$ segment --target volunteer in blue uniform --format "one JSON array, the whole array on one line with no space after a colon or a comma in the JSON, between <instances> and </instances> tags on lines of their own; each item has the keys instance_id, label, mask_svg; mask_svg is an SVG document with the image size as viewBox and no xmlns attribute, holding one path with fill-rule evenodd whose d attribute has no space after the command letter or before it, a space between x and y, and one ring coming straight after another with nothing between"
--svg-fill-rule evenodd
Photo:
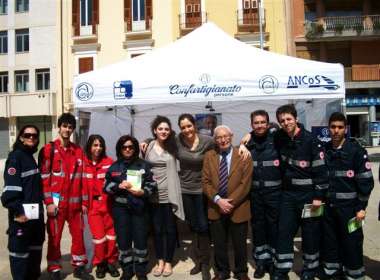
<instances>
[{"instance_id":1,"label":"volunteer in blue uniform","mask_svg":"<svg viewBox=\"0 0 380 280\"><path fill-rule=\"evenodd\" d=\"M40 277L41 269L42 245L44 241L43 196L41 181L41 177L35 160L33 154L37 151L39 142L39 129L33 125L26 125L20 131L9 155L6 161L4 172L4 187L1 199L3 206L8 209L8 217L9 227L7 231L8 237L8 245L11 273L14 280L36 280ZM36 220L28 214L37 213ZM24 209L33 209L30 211Z\"/></svg>"},{"instance_id":2,"label":"volunteer in blue uniform","mask_svg":"<svg viewBox=\"0 0 380 280\"><path fill-rule=\"evenodd\" d=\"M148 231L147 221L148 199L157 189L156 183L153 179L149 164L144 160L139 158L139 143L134 137L127 135L120 137L116 145L116 152L118 160L111 165L106 174L106 181L104 187L104 191L109 194L111 201L112 215L114 220L114 224L119 252L119 260L123 273L120 280L131 280L136 275L138 280L147 280L147 275L148 253L147 247ZM132 182L132 176L141 176L141 184L140 188L133 187Z\"/></svg>"},{"instance_id":3,"label":"volunteer in blue uniform","mask_svg":"<svg viewBox=\"0 0 380 280\"><path fill-rule=\"evenodd\" d=\"M359 145L355 140L345 139L345 133L347 126L347 121L344 115L339 112L331 114L329 121L329 129L332 140L326 144L326 161L329 171L329 187L325 212L323 219L323 252L325 279L340 279L343 272L345 279L365 280L365 271L363 263L363 231L361 227L351 232L348 229L348 223L352 219L360 223L366 218L366 209L369 197L374 185L374 181L366 150Z\"/></svg>"},{"instance_id":4,"label":"volunteer in blue uniform","mask_svg":"<svg viewBox=\"0 0 380 280\"><path fill-rule=\"evenodd\" d=\"M281 192L282 175L280 168L280 156L274 144L274 134L277 132L270 132L269 127L269 116L267 112L263 110L258 110L251 113L251 125L253 129L251 133L250 141L245 145L250 152L253 160L254 168L252 177L251 198L252 222L252 233L254 248L253 255L256 265L254 278L263 278L266 272L271 272L273 267L277 230Z\"/></svg>"},{"instance_id":5,"label":"volunteer in blue uniform","mask_svg":"<svg viewBox=\"0 0 380 280\"><path fill-rule=\"evenodd\" d=\"M321 206L323 200L328 187L328 173L324 158L324 149L318 140L298 122L296 109L292 104L282 106L277 109L276 114L277 119L281 126L279 133L276 138L276 146L278 146L281 157L281 163L283 174L283 190L280 211L275 266L274 272L270 279L275 280L281 280L288 279L288 272L292 269L294 257L293 240L300 226L302 230L302 242L303 266L301 280L314 280L319 266L320 217L307 217L302 218L302 211L306 204L310 204L315 209Z\"/></svg>"}]
</instances>

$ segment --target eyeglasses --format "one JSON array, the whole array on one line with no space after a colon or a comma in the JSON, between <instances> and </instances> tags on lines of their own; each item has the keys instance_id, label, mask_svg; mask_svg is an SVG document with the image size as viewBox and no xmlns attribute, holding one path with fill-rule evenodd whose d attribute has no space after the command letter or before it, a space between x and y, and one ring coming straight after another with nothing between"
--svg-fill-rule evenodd
<instances>
[{"instance_id":1,"label":"eyeglasses","mask_svg":"<svg viewBox=\"0 0 380 280\"><path fill-rule=\"evenodd\" d=\"M223 136L219 136L215 137L216 141L219 141L228 140L232 137L230 135L227 135Z\"/></svg>"},{"instance_id":2,"label":"eyeglasses","mask_svg":"<svg viewBox=\"0 0 380 280\"><path fill-rule=\"evenodd\" d=\"M27 139L31 138L36 139L38 138L38 134L34 133L25 133L21 136L24 138L28 138Z\"/></svg>"},{"instance_id":3,"label":"eyeglasses","mask_svg":"<svg viewBox=\"0 0 380 280\"><path fill-rule=\"evenodd\" d=\"M122 150L134 150L134 146L132 145L123 145L122 148Z\"/></svg>"}]
</instances>

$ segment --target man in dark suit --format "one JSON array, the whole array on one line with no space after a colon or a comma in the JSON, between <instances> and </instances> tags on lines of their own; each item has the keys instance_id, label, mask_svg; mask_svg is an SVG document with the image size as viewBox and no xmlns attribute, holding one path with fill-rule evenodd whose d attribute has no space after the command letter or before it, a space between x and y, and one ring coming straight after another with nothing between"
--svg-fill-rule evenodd
<instances>
[{"instance_id":1,"label":"man in dark suit","mask_svg":"<svg viewBox=\"0 0 380 280\"><path fill-rule=\"evenodd\" d=\"M228 233L230 232L233 245L235 264L234 274L236 279L243 280L249 280L247 262L247 247L246 243L248 227L248 222L251 217L249 195L253 165L251 158L244 161L240 160L238 149L232 147L232 131L226 126L222 125L215 128L214 133L215 149L208 152L205 155L202 174L202 181L203 191L208 198L208 218L211 222L210 227L211 235L214 243L216 272L213 280L222 280L230 278L230 267L228 257Z\"/></svg>"}]
</instances>

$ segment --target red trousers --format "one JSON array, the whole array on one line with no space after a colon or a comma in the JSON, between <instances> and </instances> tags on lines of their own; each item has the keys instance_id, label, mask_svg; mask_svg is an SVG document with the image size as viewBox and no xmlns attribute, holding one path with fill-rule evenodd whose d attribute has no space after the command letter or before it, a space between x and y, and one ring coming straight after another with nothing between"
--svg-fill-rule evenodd
<instances>
[{"instance_id":1,"label":"red trousers","mask_svg":"<svg viewBox=\"0 0 380 280\"><path fill-rule=\"evenodd\" d=\"M49 272L61 270L60 260L61 258L60 241L61 243L62 231L66 220L69 226L69 231L72 238L71 251L71 264L74 266L84 266L87 262L87 258L85 252L84 242L83 237L83 223L82 214L80 210L73 211L69 211L66 209L59 209L57 216L53 217L48 217L47 223L48 243L48 254L47 252L48 270Z\"/></svg>"},{"instance_id":2,"label":"red trousers","mask_svg":"<svg viewBox=\"0 0 380 280\"><path fill-rule=\"evenodd\" d=\"M94 200L92 203L92 207L89 211L88 216L88 220L93 239L94 247L94 255L92 263L95 266L104 261L105 262L112 264L117 261L118 255L118 251L116 245L116 237L112 218L107 207L107 204L105 200Z\"/></svg>"}]
</instances>

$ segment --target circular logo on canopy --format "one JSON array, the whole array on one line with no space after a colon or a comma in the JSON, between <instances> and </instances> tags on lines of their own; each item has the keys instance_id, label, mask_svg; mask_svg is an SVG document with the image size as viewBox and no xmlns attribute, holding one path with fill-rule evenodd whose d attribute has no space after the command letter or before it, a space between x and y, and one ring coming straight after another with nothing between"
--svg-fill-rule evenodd
<instances>
[{"instance_id":1,"label":"circular logo on canopy","mask_svg":"<svg viewBox=\"0 0 380 280\"><path fill-rule=\"evenodd\" d=\"M278 89L279 85L277 78L271 75L264 75L259 81L259 88L263 90L263 92L269 94L273 93Z\"/></svg>"},{"instance_id":2,"label":"circular logo on canopy","mask_svg":"<svg viewBox=\"0 0 380 280\"><path fill-rule=\"evenodd\" d=\"M92 86L88 83L85 82L81 83L76 87L75 93L78 99L82 101L86 101L92 98L93 96L94 91Z\"/></svg>"}]
</instances>

